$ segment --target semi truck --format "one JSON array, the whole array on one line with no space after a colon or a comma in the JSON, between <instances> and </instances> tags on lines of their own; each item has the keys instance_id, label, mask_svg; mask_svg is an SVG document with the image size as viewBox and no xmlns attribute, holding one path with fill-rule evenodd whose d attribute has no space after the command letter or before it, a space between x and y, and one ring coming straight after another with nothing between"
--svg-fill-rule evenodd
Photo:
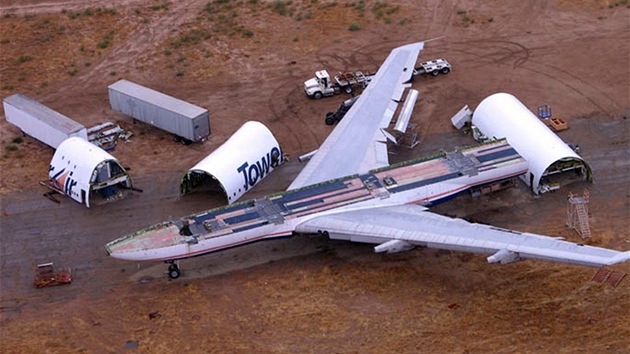
<instances>
[{"instance_id":1,"label":"semi truck","mask_svg":"<svg viewBox=\"0 0 630 354\"><path fill-rule=\"evenodd\" d=\"M349 94L354 93L355 86L366 87L372 79L374 74L366 74L361 71L349 72L341 72L332 78L326 70L321 70L316 72L314 77L304 82L304 90L307 97L317 99L327 96L332 96L343 92Z\"/></svg>"},{"instance_id":2,"label":"semi truck","mask_svg":"<svg viewBox=\"0 0 630 354\"><path fill-rule=\"evenodd\" d=\"M110 104L112 109L127 115L173 134L175 140L187 145L193 142L203 141L210 135L210 124L208 110L148 88L126 80L121 80L108 87Z\"/></svg>"},{"instance_id":3,"label":"semi truck","mask_svg":"<svg viewBox=\"0 0 630 354\"><path fill-rule=\"evenodd\" d=\"M24 135L28 135L46 144L55 149L65 140L71 137L80 137L88 140L87 129L81 124L73 120L29 97L25 95L18 93L3 99L3 103L6 119L10 123L20 128Z\"/></svg>"}]
</instances>

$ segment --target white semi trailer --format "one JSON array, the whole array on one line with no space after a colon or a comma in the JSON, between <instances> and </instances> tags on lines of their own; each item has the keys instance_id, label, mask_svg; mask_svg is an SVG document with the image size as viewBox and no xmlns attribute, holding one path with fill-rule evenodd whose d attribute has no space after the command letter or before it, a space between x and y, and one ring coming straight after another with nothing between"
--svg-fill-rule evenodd
<instances>
[{"instance_id":1,"label":"white semi trailer","mask_svg":"<svg viewBox=\"0 0 630 354\"><path fill-rule=\"evenodd\" d=\"M208 110L162 93L126 80L121 80L108 87L110 104L113 110L120 112L173 134L175 139L185 144L206 140L210 132L210 126Z\"/></svg>"},{"instance_id":2,"label":"white semi trailer","mask_svg":"<svg viewBox=\"0 0 630 354\"><path fill-rule=\"evenodd\" d=\"M18 93L3 99L3 103L5 114L7 121L21 129L24 134L32 137L50 146L55 149L65 140L71 137L80 137L87 140L87 129L81 124L73 120L29 97Z\"/></svg>"}]
</instances>

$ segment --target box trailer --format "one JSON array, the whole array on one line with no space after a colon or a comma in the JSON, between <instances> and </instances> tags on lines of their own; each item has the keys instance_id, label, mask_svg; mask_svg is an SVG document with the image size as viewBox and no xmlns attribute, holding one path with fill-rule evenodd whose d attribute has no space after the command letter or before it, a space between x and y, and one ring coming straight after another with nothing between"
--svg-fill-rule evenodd
<instances>
[{"instance_id":1,"label":"box trailer","mask_svg":"<svg viewBox=\"0 0 630 354\"><path fill-rule=\"evenodd\" d=\"M108 87L110 104L112 109L171 133L183 143L202 141L210 134L210 126L208 110L126 80L121 80Z\"/></svg>"},{"instance_id":2,"label":"box trailer","mask_svg":"<svg viewBox=\"0 0 630 354\"><path fill-rule=\"evenodd\" d=\"M21 129L23 133L32 137L50 146L55 149L65 140L70 137L80 137L87 140L87 129L81 124L57 112L27 96L18 93L3 99L3 103L6 119L10 123Z\"/></svg>"}]
</instances>

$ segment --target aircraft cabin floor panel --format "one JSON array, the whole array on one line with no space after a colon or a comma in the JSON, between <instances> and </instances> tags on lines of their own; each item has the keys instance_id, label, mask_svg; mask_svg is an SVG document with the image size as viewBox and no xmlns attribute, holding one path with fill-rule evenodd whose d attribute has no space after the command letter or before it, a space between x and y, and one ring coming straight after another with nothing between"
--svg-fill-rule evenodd
<instances>
[{"instance_id":1,"label":"aircraft cabin floor panel","mask_svg":"<svg viewBox=\"0 0 630 354\"><path fill-rule=\"evenodd\" d=\"M504 140L501 140L461 149L451 153L443 153L427 158L390 166L363 174L277 194L263 199L247 201L203 212L183 218L178 221L159 224L111 242L106 246L109 252L127 252L166 247L201 240L232 234L271 224L281 224L288 220L375 198L384 198L393 194L425 186L437 186L436 190L444 190L450 188L448 192L426 197L427 202L436 202L439 198L463 191L473 186L460 186L454 179L492 172L491 179L502 175L500 169L524 163L524 159Z\"/></svg>"}]
</instances>

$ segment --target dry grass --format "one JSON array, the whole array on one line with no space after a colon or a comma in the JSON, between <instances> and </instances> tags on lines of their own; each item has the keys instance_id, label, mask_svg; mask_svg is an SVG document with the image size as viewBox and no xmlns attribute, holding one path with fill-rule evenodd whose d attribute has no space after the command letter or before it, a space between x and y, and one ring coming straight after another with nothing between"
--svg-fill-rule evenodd
<instances>
[{"instance_id":1,"label":"dry grass","mask_svg":"<svg viewBox=\"0 0 630 354\"><path fill-rule=\"evenodd\" d=\"M83 72L88 71L111 52L114 47L125 40L129 34L136 26L126 14L114 9L88 8L82 11L63 11L59 13L17 16L5 14L0 31L2 54L0 58L0 79L3 94L18 92L37 94L51 85L57 85Z\"/></svg>"}]
</instances>

